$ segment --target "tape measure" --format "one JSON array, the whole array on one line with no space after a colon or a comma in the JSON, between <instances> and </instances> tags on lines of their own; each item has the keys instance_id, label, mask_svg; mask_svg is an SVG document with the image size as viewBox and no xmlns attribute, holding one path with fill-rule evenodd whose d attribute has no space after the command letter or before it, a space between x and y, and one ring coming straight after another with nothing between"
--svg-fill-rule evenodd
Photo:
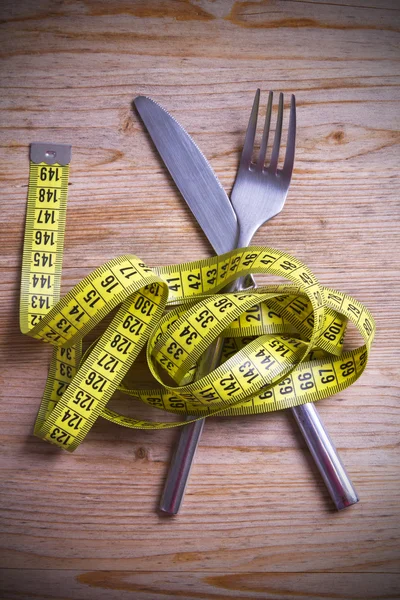
<instances>
[{"instance_id":1,"label":"tape measure","mask_svg":"<svg viewBox=\"0 0 400 600\"><path fill-rule=\"evenodd\" d=\"M99 416L126 427L142 429L159 429L185 425L187 421L155 422L124 416L106 407L116 390L120 389L136 400L168 412L200 418L213 415L246 415L278 410L331 396L354 383L364 370L375 331L374 321L369 311L357 300L341 292L321 286L311 270L296 258L276 249L258 246L239 249L208 259L164 267L148 267L141 259L129 254L110 260L89 274L60 300L60 288L71 146L48 144L32 144L21 284L20 325L23 333L54 346L49 373L34 429L35 435L72 452L83 440ZM144 346L151 372L159 386L152 390L130 390L124 384L125 376ZM222 293L230 282L251 273L273 274L288 279L288 284L266 286L235 293ZM219 335L225 339L221 366L196 382L194 375L199 358ZM117 312L103 334L82 354L83 339L109 312L118 307ZM343 351L343 342L348 321L356 325L364 343L354 350Z\"/></svg>"}]
</instances>

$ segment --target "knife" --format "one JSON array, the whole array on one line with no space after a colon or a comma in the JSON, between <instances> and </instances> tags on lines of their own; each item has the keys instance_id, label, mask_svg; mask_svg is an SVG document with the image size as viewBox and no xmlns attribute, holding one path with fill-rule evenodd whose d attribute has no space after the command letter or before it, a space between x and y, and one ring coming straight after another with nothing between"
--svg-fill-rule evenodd
<instances>
[{"instance_id":1,"label":"knife","mask_svg":"<svg viewBox=\"0 0 400 600\"><path fill-rule=\"evenodd\" d=\"M156 102L146 96L137 96L134 103L157 149L177 186L218 255L235 248L238 232L238 226L236 216L230 201L207 160L193 140L180 124L162 107ZM313 404L309 403L292 409L297 423L314 459L337 509L340 510L358 502L358 498L334 445L325 429ZM184 427L171 463L160 505L161 512L173 515L178 512L182 502L190 470L205 421L201 419ZM203 373L211 371L217 364L203 364L198 368ZM215 358L219 352L215 352L207 355ZM221 337L217 342L222 345Z\"/></svg>"}]
</instances>

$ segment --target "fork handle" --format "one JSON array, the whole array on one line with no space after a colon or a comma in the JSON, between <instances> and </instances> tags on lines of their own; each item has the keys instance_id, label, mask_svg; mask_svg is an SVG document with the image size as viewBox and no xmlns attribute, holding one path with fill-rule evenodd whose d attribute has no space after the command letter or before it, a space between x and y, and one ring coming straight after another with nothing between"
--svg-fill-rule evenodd
<instances>
[{"instance_id":1,"label":"fork handle","mask_svg":"<svg viewBox=\"0 0 400 600\"><path fill-rule=\"evenodd\" d=\"M161 512L170 515L176 515L179 511L182 503L190 472L203 429L205 421L205 419L200 419L181 428L178 441L171 461L160 503L159 508ZM220 363L224 341L222 337L219 337L208 347L205 353L201 356L195 377L197 381L217 368ZM240 291L255 281L244 276L244 278L239 278L224 288L223 292L229 292ZM187 420L193 419L188 415Z\"/></svg>"},{"instance_id":2,"label":"fork handle","mask_svg":"<svg viewBox=\"0 0 400 600\"><path fill-rule=\"evenodd\" d=\"M170 465L159 507L160 511L169 515L176 515L179 511L182 503L190 472L203 429L205 421L204 418L182 426ZM198 379L214 370L219 364L222 352L223 344L223 338L217 338L202 356L196 374L196 379ZM191 420L190 415L186 419Z\"/></svg>"}]
</instances>

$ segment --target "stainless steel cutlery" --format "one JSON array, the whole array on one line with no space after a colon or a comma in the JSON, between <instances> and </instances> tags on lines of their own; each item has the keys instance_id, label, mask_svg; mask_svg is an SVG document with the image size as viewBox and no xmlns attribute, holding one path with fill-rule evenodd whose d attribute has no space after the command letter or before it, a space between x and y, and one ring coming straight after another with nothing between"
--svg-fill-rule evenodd
<instances>
[{"instance_id":1,"label":"stainless steel cutlery","mask_svg":"<svg viewBox=\"0 0 400 600\"><path fill-rule=\"evenodd\" d=\"M183 196L217 253L221 254L234 248L248 246L259 227L282 210L288 191L293 169L295 148L296 126L295 97L291 96L289 124L283 168L279 170L278 163L281 143L284 102L283 94L279 94L279 103L274 140L270 157L266 163L273 99L272 91L269 95L264 128L257 160L253 163L254 145L259 107L260 93L257 89L246 134L238 171L230 201L209 164L196 144L174 118L158 104L149 98L140 96L133 101L155 145ZM342 509L357 502L358 497L334 446L319 417L313 403L290 408L322 476L337 509ZM169 470L160 506L161 511L170 514L176 514L180 508L194 456L204 424L204 419L184 426ZM222 348L222 341L218 340L204 355L197 372L198 379L217 366ZM230 286L230 291L243 289L245 283L239 280Z\"/></svg>"}]
</instances>

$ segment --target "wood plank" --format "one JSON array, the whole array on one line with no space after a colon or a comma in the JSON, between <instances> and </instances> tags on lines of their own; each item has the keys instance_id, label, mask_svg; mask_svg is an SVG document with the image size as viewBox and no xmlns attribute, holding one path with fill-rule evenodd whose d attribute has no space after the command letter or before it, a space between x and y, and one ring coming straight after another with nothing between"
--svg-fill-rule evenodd
<instances>
[{"instance_id":1,"label":"wood plank","mask_svg":"<svg viewBox=\"0 0 400 600\"><path fill-rule=\"evenodd\" d=\"M335 574L323 573L295 573L291 574L261 573L217 573L210 575L198 573L181 573L113 571L39 570L0 570L0 578L3 582L4 600L18 600L34 598L39 600L51 597L55 600L85 600L95 597L99 600L129 600L134 596L135 600L174 600L179 597L188 600L228 600L232 599L251 600L310 600L346 600L350 597L355 600L390 600L398 598L399 582L399 575L370 573L360 574L341 573Z\"/></svg>"}]
</instances>

